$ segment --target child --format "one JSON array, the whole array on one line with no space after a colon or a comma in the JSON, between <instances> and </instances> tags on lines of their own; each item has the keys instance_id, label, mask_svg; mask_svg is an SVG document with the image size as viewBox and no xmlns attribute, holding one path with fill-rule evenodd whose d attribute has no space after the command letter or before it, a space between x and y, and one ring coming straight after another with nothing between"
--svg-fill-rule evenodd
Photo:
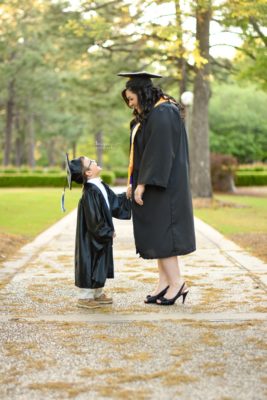
<instances>
[{"instance_id":1,"label":"child","mask_svg":"<svg viewBox=\"0 0 267 400\"><path fill-rule=\"evenodd\" d=\"M83 193L78 205L75 253L75 285L81 289L81 294L77 306L91 309L100 307L104 304L112 304L112 298L107 297L103 290L104 285L107 278L114 278L113 250L112 246L115 235L112 216L121 219L131 219L131 204L124 193L117 195L106 184L101 181L100 177L101 167L97 165L96 161L90 159L86 157L79 157L69 162L67 155L67 163L69 187L71 188L71 181L84 184L83 189Z\"/></svg>"}]
</instances>

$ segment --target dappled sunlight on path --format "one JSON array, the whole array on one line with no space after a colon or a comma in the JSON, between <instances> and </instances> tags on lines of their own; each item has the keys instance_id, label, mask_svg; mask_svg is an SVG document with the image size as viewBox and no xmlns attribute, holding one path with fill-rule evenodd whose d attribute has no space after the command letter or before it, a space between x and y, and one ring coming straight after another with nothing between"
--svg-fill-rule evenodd
<instances>
[{"instance_id":1,"label":"dappled sunlight on path","mask_svg":"<svg viewBox=\"0 0 267 400\"><path fill-rule=\"evenodd\" d=\"M173 307L162 307L144 304L144 297L153 290L157 277L156 260L143 260L135 255L131 221L115 221L117 237L114 244L115 268L115 279L108 281L106 291L113 296L113 304L96 310L79 309L76 305L78 292L74 285L73 259L75 227L75 211L60 222L64 228L57 224L46 243L27 247L30 257L26 257L24 265L14 259L16 273L11 280L7 268L2 270L1 307L0 317L2 342L0 380L5 399L61 399L66 398L89 399L171 399L254 399L254 390L257 386L257 400L265 398L264 387L264 374L267 348L264 339L267 324L266 303L266 267L258 260L250 256L200 221L196 222L198 251L181 259L183 272L190 290L185 306L178 302Z\"/></svg>"}]
</instances>

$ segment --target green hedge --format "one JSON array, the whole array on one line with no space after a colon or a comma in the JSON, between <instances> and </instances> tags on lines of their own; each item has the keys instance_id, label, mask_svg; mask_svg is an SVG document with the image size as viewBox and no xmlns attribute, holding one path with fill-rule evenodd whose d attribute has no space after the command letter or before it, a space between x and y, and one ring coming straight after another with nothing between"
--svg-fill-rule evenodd
<instances>
[{"instance_id":1,"label":"green hedge","mask_svg":"<svg viewBox=\"0 0 267 400\"><path fill-rule=\"evenodd\" d=\"M236 174L235 178L235 182L236 186L267 186L267 171L252 172L250 171L237 171Z\"/></svg>"},{"instance_id":2,"label":"green hedge","mask_svg":"<svg viewBox=\"0 0 267 400\"><path fill-rule=\"evenodd\" d=\"M0 174L0 187L64 187L66 180L66 174L57 174L59 175L53 174L15 174L17 175L11 174L10 175L4 174ZM114 172L105 171L101 173L101 177L103 181L110 185L114 183L115 177ZM80 185L73 183L73 187L78 187L82 185Z\"/></svg>"},{"instance_id":3,"label":"green hedge","mask_svg":"<svg viewBox=\"0 0 267 400\"><path fill-rule=\"evenodd\" d=\"M28 169L24 168L20 169L13 169L9 168L11 169L0 169L0 175L3 174L20 174L18 175L25 174L58 174L58 175L62 173L62 169L58 168L59 169L39 169L41 168L35 169Z\"/></svg>"},{"instance_id":4,"label":"green hedge","mask_svg":"<svg viewBox=\"0 0 267 400\"><path fill-rule=\"evenodd\" d=\"M43 173L41 174L28 174L30 173L20 174L16 173L4 174L0 173L0 187L64 187L66 180L66 176L64 173L58 174L54 173L48 174ZM252 172L250 171L236 171L235 182L236 186L262 186L267 185L267 171ZM103 181L110 185L114 184L115 178L114 172L108 171L104 171L100 174ZM122 174L118 177L125 177L128 175ZM73 182L73 186L79 187L80 186L74 183Z\"/></svg>"},{"instance_id":5,"label":"green hedge","mask_svg":"<svg viewBox=\"0 0 267 400\"><path fill-rule=\"evenodd\" d=\"M9 174L14 174L18 172L18 170L16 169L1 169L0 172L2 174L8 173Z\"/></svg>"},{"instance_id":6,"label":"green hedge","mask_svg":"<svg viewBox=\"0 0 267 400\"><path fill-rule=\"evenodd\" d=\"M0 187L63 187L66 179L64 175L46 175L44 174L40 175L34 174L36 175L30 174L20 174L12 175L0 174Z\"/></svg>"},{"instance_id":7,"label":"green hedge","mask_svg":"<svg viewBox=\"0 0 267 400\"><path fill-rule=\"evenodd\" d=\"M267 166L260 166L256 167L239 167L238 170L240 172L260 172L264 171L267 172Z\"/></svg>"}]
</instances>

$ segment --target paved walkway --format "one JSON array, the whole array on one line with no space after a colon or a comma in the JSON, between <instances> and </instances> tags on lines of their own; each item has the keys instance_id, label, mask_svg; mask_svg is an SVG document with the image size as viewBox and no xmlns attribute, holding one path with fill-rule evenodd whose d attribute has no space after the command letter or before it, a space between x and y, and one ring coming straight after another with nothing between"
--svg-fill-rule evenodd
<instances>
[{"instance_id":1,"label":"paved walkway","mask_svg":"<svg viewBox=\"0 0 267 400\"><path fill-rule=\"evenodd\" d=\"M107 290L114 298L114 305L91 311L75 307L78 291L73 284L73 258L76 210L21 250L11 261L6 263L0 271L2 284L0 292L1 300L0 320L1 328L1 365L0 369L1 399L33 400L38 399L123 399L240 400L265 399L267 395L267 358L266 331L267 323L266 302L267 268L260 260L250 256L200 220L196 221L198 251L181 259L183 272L190 290L186 304L177 303L170 308L144 304L143 299L152 289L156 281L156 263L152 260L143 260L137 257L134 250L131 221L115 221L117 236L114 247L116 278L107 282Z\"/></svg>"}]
</instances>

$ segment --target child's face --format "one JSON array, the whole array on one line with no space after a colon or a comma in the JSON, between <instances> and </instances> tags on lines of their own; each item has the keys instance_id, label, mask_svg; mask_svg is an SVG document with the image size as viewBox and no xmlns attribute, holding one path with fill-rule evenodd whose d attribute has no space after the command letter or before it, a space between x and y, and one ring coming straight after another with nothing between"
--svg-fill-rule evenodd
<instances>
[{"instance_id":1,"label":"child's face","mask_svg":"<svg viewBox=\"0 0 267 400\"><path fill-rule=\"evenodd\" d=\"M101 167L97 165L97 162L86 157L84 157L83 166L88 169L86 169L85 174L89 179L92 178L99 177L100 174L102 169Z\"/></svg>"}]
</instances>

